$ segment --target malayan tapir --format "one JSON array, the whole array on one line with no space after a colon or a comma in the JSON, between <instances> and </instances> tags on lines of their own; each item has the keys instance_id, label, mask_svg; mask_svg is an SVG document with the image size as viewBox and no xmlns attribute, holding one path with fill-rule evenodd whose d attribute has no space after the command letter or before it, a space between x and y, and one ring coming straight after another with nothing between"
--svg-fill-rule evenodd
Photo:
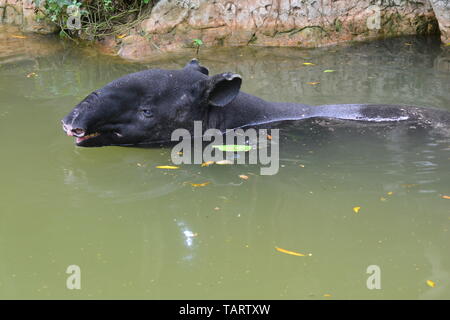
<instances>
[{"instance_id":1,"label":"malayan tapir","mask_svg":"<svg viewBox=\"0 0 450 320\"><path fill-rule=\"evenodd\" d=\"M243 128L303 119L340 119L344 121L353 122L386 124L405 123L413 126L434 128L442 127L447 130L450 126L450 112L444 110L401 105L369 104L346 104L313 106L296 103L269 102L252 95L240 91L242 80L240 75L228 72L209 76L208 68L201 66L195 58L180 70L172 70L152 69L126 75L111 82L102 88L94 91L82 101L62 120L63 129L67 135L76 137L76 145L84 147L115 146L148 146L169 142L173 131L181 127L192 132L194 121L202 121L204 130L214 127L224 132L229 129Z\"/></svg>"}]
</instances>

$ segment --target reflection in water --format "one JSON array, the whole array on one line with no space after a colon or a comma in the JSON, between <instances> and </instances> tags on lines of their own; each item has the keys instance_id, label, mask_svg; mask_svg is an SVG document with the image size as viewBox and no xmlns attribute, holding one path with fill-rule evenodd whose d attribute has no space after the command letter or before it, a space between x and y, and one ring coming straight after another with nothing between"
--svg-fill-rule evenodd
<instances>
[{"instance_id":1,"label":"reflection in water","mask_svg":"<svg viewBox=\"0 0 450 320\"><path fill-rule=\"evenodd\" d=\"M91 149L76 148L61 130L59 120L87 94L119 76L149 67L180 68L192 57L180 57L140 64L95 55L89 51L71 48L46 57L32 57L32 62L0 59L0 130L3 135L1 165L3 169L0 191L5 200L0 202L2 263L0 267L0 297L5 298L216 298L319 299L329 293L335 298L449 298L448 276L450 267L449 244L450 213L445 195L450 195L450 140L447 127L427 133L402 126L322 126L307 122L284 125L280 139L280 172L273 176L261 176L259 165L210 166L184 165L177 170L159 170L156 166L170 164L170 148L144 149L111 147ZM400 38L391 40L313 50L299 50L292 48L203 50L199 59L215 73L228 71L239 72L244 78L244 91L275 101L293 101L311 104L349 103L403 103L448 109L450 76L448 55L433 38ZM69 292L64 288L66 267L70 264L79 264L84 275L81 292ZM367 265L380 265L383 290L366 290ZM311 252L313 256L295 257L276 252L275 246L298 252ZM438 285L431 289L424 282L429 278ZM304 66L302 62L313 62L316 66ZM356 206L362 207L357 215L352 209ZM191 187L205 182L211 182L203 187ZM321 82L314 86L306 83L312 81ZM249 176L244 182L238 175ZM38 77L27 78L34 71ZM337 70L331 73L323 73L327 69Z\"/></svg>"},{"instance_id":2,"label":"reflection in water","mask_svg":"<svg viewBox=\"0 0 450 320\"><path fill-rule=\"evenodd\" d=\"M1 24L0 27L0 65L6 65L19 63L23 65L33 65L38 66L38 58L48 56L56 53L64 49L64 43L57 40L55 35L50 36L46 36L35 34L20 35L21 33L20 28L16 26L5 25Z\"/></svg>"}]
</instances>

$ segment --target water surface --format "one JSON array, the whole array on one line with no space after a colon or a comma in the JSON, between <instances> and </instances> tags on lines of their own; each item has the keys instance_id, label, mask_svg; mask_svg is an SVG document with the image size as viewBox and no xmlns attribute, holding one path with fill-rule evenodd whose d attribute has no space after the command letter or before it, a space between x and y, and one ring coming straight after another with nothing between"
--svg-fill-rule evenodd
<instances>
[{"instance_id":1,"label":"water surface","mask_svg":"<svg viewBox=\"0 0 450 320\"><path fill-rule=\"evenodd\" d=\"M90 50L56 45L54 50L38 56L11 54L0 55L0 130L1 134L0 235L0 298L45 299L49 298L224 299L232 298L259 299L405 299L450 299L450 200L441 197L450 194L450 139L444 135L411 136L403 131L387 130L378 135L343 130L317 135L291 131L282 149L279 174L261 177L258 166L212 166L186 165L174 171L159 170L154 166L170 164L170 149L143 149L112 147L90 149L78 148L61 130L60 119L91 91L122 75L147 68L180 68L193 56L168 56L166 60L138 64L96 54ZM360 103L388 103L409 104L450 110L450 55L441 49L436 39L416 38L399 38L390 40L314 50L253 48L201 51L199 60L214 73L229 71L240 73L244 80L242 90L269 100L311 104ZM70 264L81 267L81 290L67 290L65 270ZM369 290L366 284L370 264L381 268L381 290ZM304 258L276 251L275 247L302 253ZM11 45L0 41L0 53ZM211 183L204 187L192 187L190 183ZM434 289L426 284L427 279L435 282ZM245 181L238 177L243 174L250 177ZM336 72L324 73L329 68Z\"/></svg>"}]
</instances>

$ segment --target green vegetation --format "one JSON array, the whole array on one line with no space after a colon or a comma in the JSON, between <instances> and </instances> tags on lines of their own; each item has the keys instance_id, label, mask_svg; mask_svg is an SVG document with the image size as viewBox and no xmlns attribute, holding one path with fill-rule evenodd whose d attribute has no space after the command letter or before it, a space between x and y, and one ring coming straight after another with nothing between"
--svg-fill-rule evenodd
<instances>
[{"instance_id":1,"label":"green vegetation","mask_svg":"<svg viewBox=\"0 0 450 320\"><path fill-rule=\"evenodd\" d=\"M203 41L200 39L193 39L192 43L196 49L196 56L198 56L199 50L202 45L203 45Z\"/></svg>"},{"instance_id":2,"label":"green vegetation","mask_svg":"<svg viewBox=\"0 0 450 320\"><path fill-rule=\"evenodd\" d=\"M40 18L49 20L58 25L61 30L60 35L72 38L76 36L91 40L108 35L117 35L122 34L141 22L156 0L51 0L46 0L43 6L44 10L40 10ZM33 0L36 4L38 8L43 0ZM73 29L67 25L74 25L79 22Z\"/></svg>"}]
</instances>

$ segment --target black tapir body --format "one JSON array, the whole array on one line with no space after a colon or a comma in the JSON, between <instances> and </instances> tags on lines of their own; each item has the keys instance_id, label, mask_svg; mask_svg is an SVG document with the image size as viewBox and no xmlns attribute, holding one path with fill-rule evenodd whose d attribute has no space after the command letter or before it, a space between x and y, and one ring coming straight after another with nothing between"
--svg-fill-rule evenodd
<instances>
[{"instance_id":1,"label":"black tapir body","mask_svg":"<svg viewBox=\"0 0 450 320\"><path fill-rule=\"evenodd\" d=\"M267 125L288 121L307 119L338 119L349 122L386 124L401 123L415 126L435 128L440 127L448 130L450 126L450 112L443 110L402 105L366 104L348 104L311 106L303 104L269 102L240 91L242 80L240 74L226 73L209 76L208 69L202 66L194 59L181 70L170 70L152 69L130 74L113 81L102 88L93 92L77 105L62 121L64 131L70 136L75 136L77 146L94 147L113 145L130 146L146 146L170 141L172 132L176 129L183 128L192 132L194 121L202 121L204 130L214 128L221 130Z\"/></svg>"}]
</instances>

